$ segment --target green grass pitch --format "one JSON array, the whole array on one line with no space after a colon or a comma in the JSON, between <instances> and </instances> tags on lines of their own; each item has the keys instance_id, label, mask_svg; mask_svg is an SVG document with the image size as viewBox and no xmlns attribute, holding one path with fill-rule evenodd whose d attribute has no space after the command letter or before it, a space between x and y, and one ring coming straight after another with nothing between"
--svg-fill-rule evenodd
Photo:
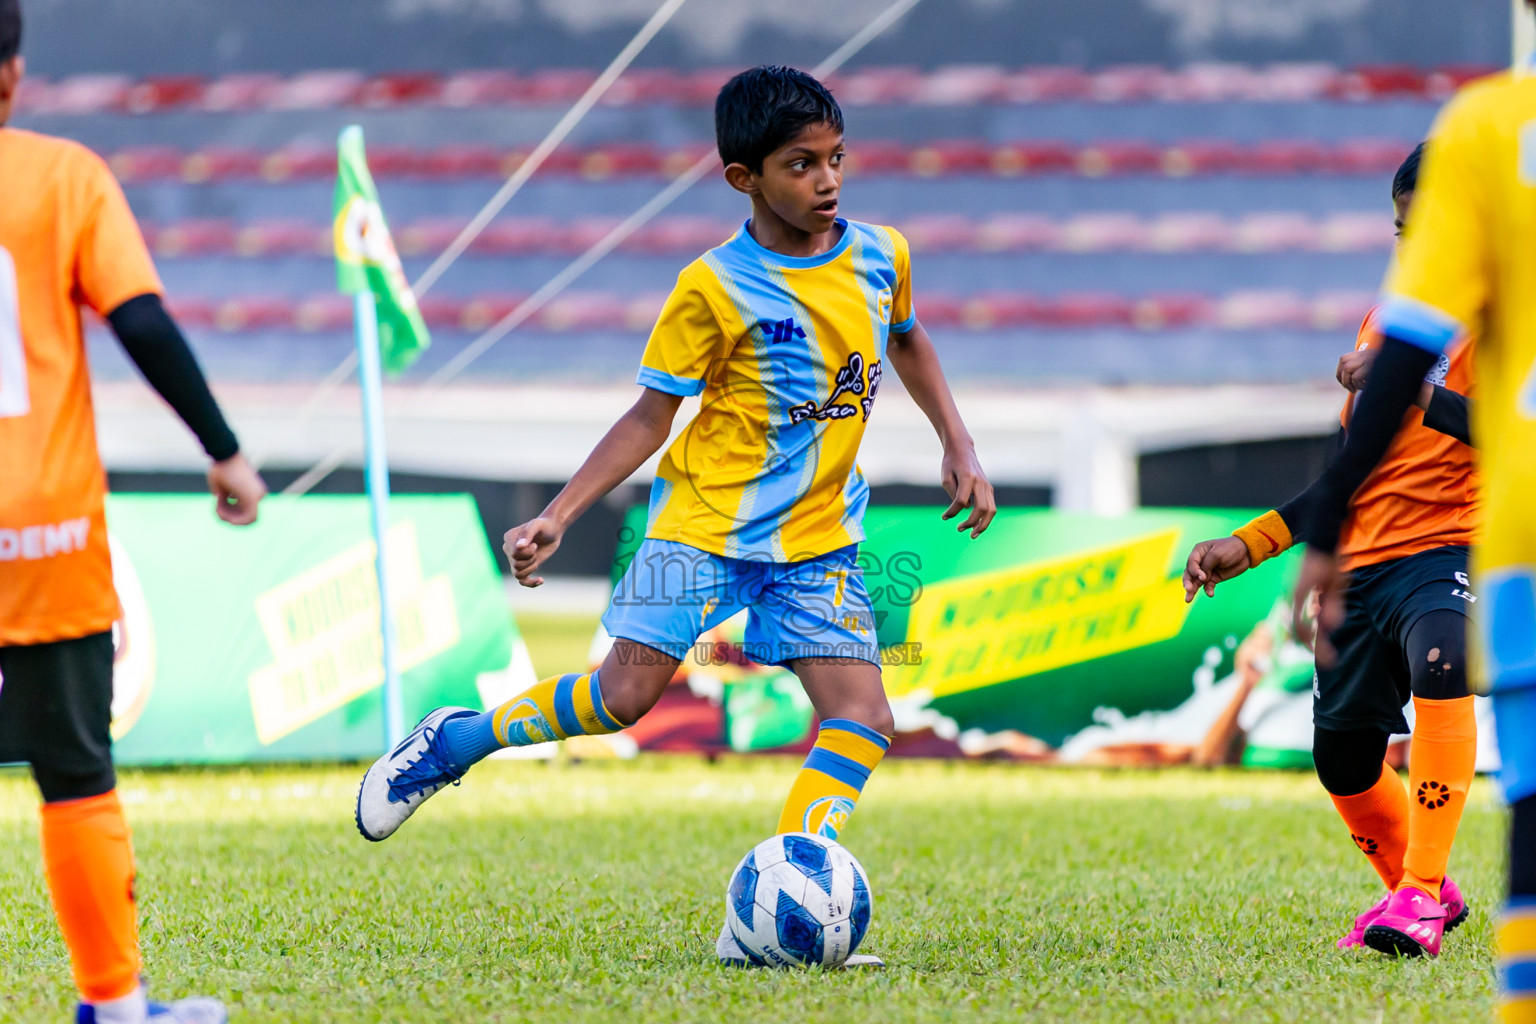
<instances>
[{"instance_id":1,"label":"green grass pitch","mask_svg":"<svg viewBox=\"0 0 1536 1024\"><path fill-rule=\"evenodd\" d=\"M785 758L702 760L655 756L628 763L487 763L434 800L388 843L368 845L354 833L351 804L360 768L127 772L120 782L135 829L144 944L157 991L221 995L241 1022L696 1021L1215 1021L1487 1022L1492 1004L1490 913L1500 893L1502 814L1486 782L1474 788L1453 867L1475 904L1437 962L1391 961L1372 953L1338 953L1332 942L1375 894L1372 877L1313 778L1298 774L1085 771L892 760L880 769L844 838L871 873L877 903L868 945L892 963L880 973L777 973L722 970L709 957L733 863L770 830L795 763ZM69 969L41 886L34 792L23 774L0 776L0 1019L32 1023L70 1019Z\"/></svg>"}]
</instances>

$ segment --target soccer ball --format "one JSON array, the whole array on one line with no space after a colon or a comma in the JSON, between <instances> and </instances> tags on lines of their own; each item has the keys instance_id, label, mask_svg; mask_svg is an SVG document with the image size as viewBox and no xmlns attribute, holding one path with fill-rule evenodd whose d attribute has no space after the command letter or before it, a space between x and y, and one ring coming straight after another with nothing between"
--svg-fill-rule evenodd
<instances>
[{"instance_id":1,"label":"soccer ball","mask_svg":"<svg viewBox=\"0 0 1536 1024\"><path fill-rule=\"evenodd\" d=\"M866 872L854 857L834 840L808 833L789 833L772 837L757 845L737 866L727 890L727 917L732 934L750 959L759 966L790 967L838 967L859 947L872 918L872 898Z\"/></svg>"}]
</instances>

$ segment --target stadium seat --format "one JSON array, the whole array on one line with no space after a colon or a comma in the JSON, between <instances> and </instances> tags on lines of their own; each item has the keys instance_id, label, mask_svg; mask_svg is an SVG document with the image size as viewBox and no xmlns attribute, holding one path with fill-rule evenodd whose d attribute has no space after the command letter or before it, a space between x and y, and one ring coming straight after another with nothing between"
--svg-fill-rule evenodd
<instances>
[{"instance_id":1,"label":"stadium seat","mask_svg":"<svg viewBox=\"0 0 1536 1024\"><path fill-rule=\"evenodd\" d=\"M1082 100L1090 97L1093 82L1090 76L1080 68L1065 66L1038 66L1023 68L1005 77L1000 98L1007 103L1028 104Z\"/></svg>"},{"instance_id":2,"label":"stadium seat","mask_svg":"<svg viewBox=\"0 0 1536 1024\"><path fill-rule=\"evenodd\" d=\"M683 102L690 94L690 85L686 74L674 68L655 67L651 68L632 68L623 74L602 97L601 102L608 106L639 106L672 105Z\"/></svg>"},{"instance_id":3,"label":"stadium seat","mask_svg":"<svg viewBox=\"0 0 1536 1024\"><path fill-rule=\"evenodd\" d=\"M430 330L458 330L461 324L465 301L459 297L431 293L419 299L419 308L424 321Z\"/></svg>"},{"instance_id":4,"label":"stadium seat","mask_svg":"<svg viewBox=\"0 0 1536 1024\"><path fill-rule=\"evenodd\" d=\"M303 72L284 81L273 91L267 101L270 109L283 110L310 110L329 109L352 105L357 101L364 83L364 77L361 72L345 70Z\"/></svg>"},{"instance_id":5,"label":"stadium seat","mask_svg":"<svg viewBox=\"0 0 1536 1024\"><path fill-rule=\"evenodd\" d=\"M1216 214L1197 212L1165 213L1148 224L1144 247L1157 252L1181 252L1222 250L1231 249L1235 245L1236 233L1233 224L1224 217Z\"/></svg>"},{"instance_id":6,"label":"stadium seat","mask_svg":"<svg viewBox=\"0 0 1536 1024\"><path fill-rule=\"evenodd\" d=\"M1451 65L1435 69L1426 75L1425 84L1425 94L1431 101L1442 102L1447 99L1460 87L1475 79L1497 72L1500 68L1482 65Z\"/></svg>"},{"instance_id":7,"label":"stadium seat","mask_svg":"<svg viewBox=\"0 0 1536 1024\"><path fill-rule=\"evenodd\" d=\"M1011 327L1022 327L1045 322L1048 318L1045 304L1032 295L1008 292L983 292L961 301L959 313L959 325L971 330L987 330ZM918 315L928 320L926 307Z\"/></svg>"},{"instance_id":8,"label":"stadium seat","mask_svg":"<svg viewBox=\"0 0 1536 1024\"><path fill-rule=\"evenodd\" d=\"M1357 102L1391 98L1424 96L1426 89L1426 75L1422 70L1411 65L1360 66L1344 72L1334 80L1330 92L1340 99Z\"/></svg>"},{"instance_id":9,"label":"stadium seat","mask_svg":"<svg viewBox=\"0 0 1536 1024\"><path fill-rule=\"evenodd\" d=\"M221 332L231 333L292 328L295 323L296 305L289 299L278 296L245 296L226 300L215 306L213 326Z\"/></svg>"},{"instance_id":10,"label":"stadium seat","mask_svg":"<svg viewBox=\"0 0 1536 1024\"><path fill-rule=\"evenodd\" d=\"M1172 328L1184 328L1208 325L1214 320L1216 305L1208 296L1194 294L1163 294L1148 296L1133 302L1130 321L1140 330L1154 331Z\"/></svg>"},{"instance_id":11,"label":"stadium seat","mask_svg":"<svg viewBox=\"0 0 1536 1024\"><path fill-rule=\"evenodd\" d=\"M376 178L392 178L420 176L426 164L427 154L418 149L400 146L380 145L367 147L367 158L370 169ZM331 165L334 169L334 156Z\"/></svg>"},{"instance_id":12,"label":"stadium seat","mask_svg":"<svg viewBox=\"0 0 1536 1024\"><path fill-rule=\"evenodd\" d=\"M1275 102L1304 102L1319 99L1329 95L1339 74L1339 70L1330 64L1297 62L1270 65L1258 74L1254 83L1255 92L1251 99Z\"/></svg>"},{"instance_id":13,"label":"stadium seat","mask_svg":"<svg viewBox=\"0 0 1536 1024\"><path fill-rule=\"evenodd\" d=\"M379 75L373 77L364 82L357 96L357 102L362 106L375 109L437 103L442 95L443 81L438 75L428 72L410 72Z\"/></svg>"},{"instance_id":14,"label":"stadium seat","mask_svg":"<svg viewBox=\"0 0 1536 1024\"><path fill-rule=\"evenodd\" d=\"M459 327L463 330L478 333L485 330L505 317L522 301L523 295L492 294L476 296L464 302L460 309Z\"/></svg>"},{"instance_id":15,"label":"stadium seat","mask_svg":"<svg viewBox=\"0 0 1536 1024\"><path fill-rule=\"evenodd\" d=\"M580 151L567 147L559 147L549 154L536 172L536 176L568 175L577 174L581 169L583 155ZM502 157L500 172L502 176L511 176L532 153L532 147L515 149L505 152Z\"/></svg>"},{"instance_id":16,"label":"stadium seat","mask_svg":"<svg viewBox=\"0 0 1536 1024\"><path fill-rule=\"evenodd\" d=\"M1395 227L1385 208L1379 213L1335 213L1322 222L1318 247L1327 251L1341 252L1391 250L1395 240Z\"/></svg>"},{"instance_id":17,"label":"stadium seat","mask_svg":"<svg viewBox=\"0 0 1536 1024\"><path fill-rule=\"evenodd\" d=\"M203 110L210 112L243 112L266 108L282 84L282 79L274 74L263 74L248 73L223 76L210 82L202 92L200 105Z\"/></svg>"},{"instance_id":18,"label":"stadium seat","mask_svg":"<svg viewBox=\"0 0 1536 1024\"><path fill-rule=\"evenodd\" d=\"M927 105L962 106L994 102L1003 99L1007 85L1007 75L1002 67L995 65L953 65L940 68L920 78L911 96L911 102Z\"/></svg>"},{"instance_id":19,"label":"stadium seat","mask_svg":"<svg viewBox=\"0 0 1536 1024\"><path fill-rule=\"evenodd\" d=\"M1187 103L1231 101L1253 99L1261 92L1260 74L1246 65L1212 62L1197 62L1188 65L1166 76L1158 98L1168 102Z\"/></svg>"},{"instance_id":20,"label":"stadium seat","mask_svg":"<svg viewBox=\"0 0 1536 1024\"><path fill-rule=\"evenodd\" d=\"M917 300L921 320L925 325L936 328L951 328L960 325L962 319L963 303L954 296L941 292L925 292Z\"/></svg>"},{"instance_id":21,"label":"stadium seat","mask_svg":"<svg viewBox=\"0 0 1536 1024\"><path fill-rule=\"evenodd\" d=\"M1061 236L1061 227L1054 219L1038 214L997 214L979 226L976 236L977 247L984 252L1024 251L1039 251L1057 247Z\"/></svg>"},{"instance_id":22,"label":"stadium seat","mask_svg":"<svg viewBox=\"0 0 1536 1024\"><path fill-rule=\"evenodd\" d=\"M589 330L621 330L626 328L627 311L625 302L608 293L594 292L568 292L552 300L537 313L534 318L540 326L547 330L558 332Z\"/></svg>"},{"instance_id":23,"label":"stadium seat","mask_svg":"<svg viewBox=\"0 0 1536 1024\"><path fill-rule=\"evenodd\" d=\"M1162 151L1160 163L1162 173L1171 177L1184 177L1194 175L1209 175L1229 172L1241 165L1245 156L1243 148L1234 143L1221 140L1182 141Z\"/></svg>"},{"instance_id":24,"label":"stadium seat","mask_svg":"<svg viewBox=\"0 0 1536 1024\"><path fill-rule=\"evenodd\" d=\"M684 102L690 105L712 107L717 94L727 81L741 69L738 68L708 68L695 71L688 75L684 84Z\"/></svg>"},{"instance_id":25,"label":"stadium seat","mask_svg":"<svg viewBox=\"0 0 1536 1024\"><path fill-rule=\"evenodd\" d=\"M510 255L526 255L561 249L562 226L550 218L510 218L493 221L470 243L469 252L481 254ZM445 238L435 234L432 240L442 242L435 247L438 252L447 246L457 234L457 230Z\"/></svg>"},{"instance_id":26,"label":"stadium seat","mask_svg":"<svg viewBox=\"0 0 1536 1024\"><path fill-rule=\"evenodd\" d=\"M283 220L251 224L239 230L235 235L234 249L237 254L247 257L285 255L316 255L331 256L334 244L329 226L318 226L302 220Z\"/></svg>"},{"instance_id":27,"label":"stadium seat","mask_svg":"<svg viewBox=\"0 0 1536 1024\"><path fill-rule=\"evenodd\" d=\"M910 156L910 170L919 177L932 177L944 175L988 173L992 166L992 148L983 141L963 140L937 140L928 145L913 149Z\"/></svg>"},{"instance_id":28,"label":"stadium seat","mask_svg":"<svg viewBox=\"0 0 1536 1024\"><path fill-rule=\"evenodd\" d=\"M131 114L143 114L199 104L205 89L204 80L197 76L155 76L138 81L128 88L123 99L123 108Z\"/></svg>"},{"instance_id":29,"label":"stadium seat","mask_svg":"<svg viewBox=\"0 0 1536 1024\"><path fill-rule=\"evenodd\" d=\"M1091 76L1090 98L1102 103L1144 102L1161 98L1168 89L1169 72L1157 65L1124 65L1107 68Z\"/></svg>"},{"instance_id":30,"label":"stadium seat","mask_svg":"<svg viewBox=\"0 0 1536 1024\"><path fill-rule=\"evenodd\" d=\"M182 172L183 154L175 148L163 146L142 146L126 148L113 153L108 159L108 163L115 175L124 183L135 183L176 178Z\"/></svg>"},{"instance_id":31,"label":"stadium seat","mask_svg":"<svg viewBox=\"0 0 1536 1024\"><path fill-rule=\"evenodd\" d=\"M1294 292L1282 290L1252 290L1232 293L1222 298L1218 306L1217 321L1221 327L1234 330L1298 328L1309 326L1311 322L1311 311L1307 302Z\"/></svg>"},{"instance_id":32,"label":"stadium seat","mask_svg":"<svg viewBox=\"0 0 1536 1024\"><path fill-rule=\"evenodd\" d=\"M1038 141L1026 143L1005 143L993 149L991 157L991 170L997 175L1007 177L1025 174L1054 173L1068 173L1077 170L1078 153L1075 146L1065 142Z\"/></svg>"},{"instance_id":33,"label":"stadium seat","mask_svg":"<svg viewBox=\"0 0 1536 1024\"><path fill-rule=\"evenodd\" d=\"M1058 242L1059 249L1074 252L1096 252L1146 249L1150 246L1151 234L1145 222L1135 214L1119 212L1079 214L1063 223Z\"/></svg>"},{"instance_id":34,"label":"stadium seat","mask_svg":"<svg viewBox=\"0 0 1536 1024\"><path fill-rule=\"evenodd\" d=\"M541 69L522 79L520 92L523 102L534 104L568 104L579 98L596 79L596 72L577 69Z\"/></svg>"},{"instance_id":35,"label":"stadium seat","mask_svg":"<svg viewBox=\"0 0 1536 1024\"><path fill-rule=\"evenodd\" d=\"M1310 250L1318 248L1321 242L1321 230L1315 221L1303 214L1281 212L1246 214L1235 226L1233 245L1240 252L1270 252L1292 250Z\"/></svg>"},{"instance_id":36,"label":"stadium seat","mask_svg":"<svg viewBox=\"0 0 1536 1024\"><path fill-rule=\"evenodd\" d=\"M709 217L684 215L658 218L635 233L623 246L626 250L671 255L696 254L720 244L735 232L737 224Z\"/></svg>"},{"instance_id":37,"label":"stadium seat","mask_svg":"<svg viewBox=\"0 0 1536 1024\"><path fill-rule=\"evenodd\" d=\"M1044 316L1046 322L1054 326L1069 328L1128 326L1133 323L1134 302L1127 297L1105 292L1073 292L1060 294L1045 304Z\"/></svg>"},{"instance_id":38,"label":"stadium seat","mask_svg":"<svg viewBox=\"0 0 1536 1024\"><path fill-rule=\"evenodd\" d=\"M449 107L467 107L512 104L521 98L521 84L516 74L505 70L472 70L453 73L443 82L439 96L439 102Z\"/></svg>"},{"instance_id":39,"label":"stadium seat","mask_svg":"<svg viewBox=\"0 0 1536 1024\"><path fill-rule=\"evenodd\" d=\"M165 299L167 310L183 330L205 330L214 328L216 307L214 303L202 298L173 293Z\"/></svg>"},{"instance_id":40,"label":"stadium seat","mask_svg":"<svg viewBox=\"0 0 1536 1024\"><path fill-rule=\"evenodd\" d=\"M255 178L261 176L264 159L260 153L245 149L217 147L198 151L186 156L180 167L181 180L188 184Z\"/></svg>"},{"instance_id":41,"label":"stadium seat","mask_svg":"<svg viewBox=\"0 0 1536 1024\"><path fill-rule=\"evenodd\" d=\"M266 156L261 162L261 177L270 182L277 182L293 179L321 179L335 177L337 166L337 157L334 149L303 146L295 146L276 151ZM370 151L369 156L370 166L377 169L374 152Z\"/></svg>"},{"instance_id":42,"label":"stadium seat","mask_svg":"<svg viewBox=\"0 0 1536 1024\"><path fill-rule=\"evenodd\" d=\"M1354 139L1344 141L1334 147L1329 160L1329 169L1335 173L1379 175L1384 177L1392 175L1414 146L1410 142L1394 139Z\"/></svg>"},{"instance_id":43,"label":"stadium seat","mask_svg":"<svg viewBox=\"0 0 1536 1024\"><path fill-rule=\"evenodd\" d=\"M837 96L841 104L850 106L895 104L909 102L918 90L922 75L921 70L910 67L893 67L864 68L852 73L829 76L828 85Z\"/></svg>"},{"instance_id":44,"label":"stadium seat","mask_svg":"<svg viewBox=\"0 0 1536 1024\"><path fill-rule=\"evenodd\" d=\"M908 240L913 252L944 252L973 250L976 245L978 229L974 221L964 215L954 214L929 214L908 218L900 224L900 229Z\"/></svg>"},{"instance_id":45,"label":"stadium seat","mask_svg":"<svg viewBox=\"0 0 1536 1024\"><path fill-rule=\"evenodd\" d=\"M1152 143L1137 141L1114 141L1094 144L1081 149L1077 156L1077 171L1086 177L1156 172L1162 168L1162 149Z\"/></svg>"},{"instance_id":46,"label":"stadium seat","mask_svg":"<svg viewBox=\"0 0 1536 1024\"><path fill-rule=\"evenodd\" d=\"M482 177L502 178L504 154L495 147L473 144L455 144L437 147L424 155L418 163L417 173L428 178L448 180Z\"/></svg>"},{"instance_id":47,"label":"stadium seat","mask_svg":"<svg viewBox=\"0 0 1536 1024\"><path fill-rule=\"evenodd\" d=\"M612 144L588 151L581 157L580 174L588 180L598 181L613 177L631 177L655 174L661 169L662 159L659 149L648 143L636 142Z\"/></svg>"},{"instance_id":48,"label":"stadium seat","mask_svg":"<svg viewBox=\"0 0 1536 1024\"><path fill-rule=\"evenodd\" d=\"M338 294L314 296L296 304L291 312L293 326L299 331L309 333L335 333L349 330L353 323L353 304L350 297Z\"/></svg>"},{"instance_id":49,"label":"stadium seat","mask_svg":"<svg viewBox=\"0 0 1536 1024\"><path fill-rule=\"evenodd\" d=\"M1235 168L1250 174L1259 175L1287 176L1315 172L1329 165L1331 153L1322 143L1308 140L1266 140L1248 148Z\"/></svg>"},{"instance_id":50,"label":"stadium seat","mask_svg":"<svg viewBox=\"0 0 1536 1024\"><path fill-rule=\"evenodd\" d=\"M578 218L570 223L561 224L556 234L555 244L562 251L574 254L582 252L609 235L622 219L616 216L594 216Z\"/></svg>"},{"instance_id":51,"label":"stadium seat","mask_svg":"<svg viewBox=\"0 0 1536 1024\"><path fill-rule=\"evenodd\" d=\"M424 218L395 229L394 234L398 251L403 256L412 257L436 254L444 250L453 240L467 223L462 218ZM494 228L497 222L493 222L489 227Z\"/></svg>"},{"instance_id":52,"label":"stadium seat","mask_svg":"<svg viewBox=\"0 0 1536 1024\"><path fill-rule=\"evenodd\" d=\"M882 174L907 172L910 168L910 147L899 143L855 140L848 148L845 159L845 172L850 175L861 174Z\"/></svg>"},{"instance_id":53,"label":"stadium seat","mask_svg":"<svg viewBox=\"0 0 1536 1024\"><path fill-rule=\"evenodd\" d=\"M669 295L663 292L649 292L636 297L624 303L623 314L623 328L637 334L648 334L655 324Z\"/></svg>"},{"instance_id":54,"label":"stadium seat","mask_svg":"<svg viewBox=\"0 0 1536 1024\"><path fill-rule=\"evenodd\" d=\"M1311 327L1321 330L1357 329L1378 301L1376 292L1346 291L1321 293L1313 299L1311 305Z\"/></svg>"}]
</instances>

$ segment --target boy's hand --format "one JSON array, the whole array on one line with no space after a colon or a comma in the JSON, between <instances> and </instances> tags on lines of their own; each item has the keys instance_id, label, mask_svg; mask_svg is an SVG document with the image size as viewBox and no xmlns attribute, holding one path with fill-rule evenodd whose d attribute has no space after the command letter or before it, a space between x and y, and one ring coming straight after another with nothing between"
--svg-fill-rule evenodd
<instances>
[{"instance_id":1,"label":"boy's hand","mask_svg":"<svg viewBox=\"0 0 1536 1024\"><path fill-rule=\"evenodd\" d=\"M953 501L942 515L943 520L951 519L967 508L972 511L957 528L958 533L969 531L973 540L986 530L995 516L997 508L993 487L987 479L972 448L968 445L960 450L946 449L941 466L942 484Z\"/></svg>"},{"instance_id":2,"label":"boy's hand","mask_svg":"<svg viewBox=\"0 0 1536 1024\"><path fill-rule=\"evenodd\" d=\"M1293 633L1298 640L1313 650L1319 665L1330 667L1334 664L1336 653L1330 638L1344 619L1343 595L1347 584L1346 574L1341 571L1335 556L1308 546L1298 576L1293 595Z\"/></svg>"},{"instance_id":3,"label":"boy's hand","mask_svg":"<svg viewBox=\"0 0 1536 1024\"><path fill-rule=\"evenodd\" d=\"M508 557L516 579L523 586L532 588L542 585L545 581L542 577L533 575L559 547L564 529L553 519L540 517L507 531L504 537L504 550Z\"/></svg>"},{"instance_id":4,"label":"boy's hand","mask_svg":"<svg viewBox=\"0 0 1536 1024\"><path fill-rule=\"evenodd\" d=\"M1240 575L1251 567L1251 560L1246 544L1238 537L1229 536L1200 542L1190 552L1183 575L1186 603L1191 603L1202 588L1208 597L1213 596L1216 584Z\"/></svg>"},{"instance_id":5,"label":"boy's hand","mask_svg":"<svg viewBox=\"0 0 1536 1024\"><path fill-rule=\"evenodd\" d=\"M1352 351L1340 357L1336 370L1336 379L1347 390L1353 393L1362 390L1366 385L1370 369L1377 354L1374 348L1367 347Z\"/></svg>"},{"instance_id":6,"label":"boy's hand","mask_svg":"<svg viewBox=\"0 0 1536 1024\"><path fill-rule=\"evenodd\" d=\"M257 519L259 502L268 492L263 480L242 454L237 453L229 458L212 464L206 474L210 492L216 497L216 512L220 519L233 525L242 526L254 523Z\"/></svg>"}]
</instances>

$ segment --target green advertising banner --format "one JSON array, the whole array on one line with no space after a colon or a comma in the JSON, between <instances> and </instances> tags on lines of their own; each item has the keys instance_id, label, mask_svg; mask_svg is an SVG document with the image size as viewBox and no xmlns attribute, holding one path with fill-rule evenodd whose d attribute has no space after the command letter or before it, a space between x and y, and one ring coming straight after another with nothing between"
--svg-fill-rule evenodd
<instances>
[{"instance_id":1,"label":"green advertising banner","mask_svg":"<svg viewBox=\"0 0 1536 1024\"><path fill-rule=\"evenodd\" d=\"M237 530L218 522L205 495L112 495L107 508L115 577L125 614L118 626L114 689L115 758L121 764L372 758L383 745L378 593L365 497L266 498L257 525ZM393 498L387 537L393 568L405 711L410 723L440 704L489 707L534 682L532 667L516 628L472 499L456 495Z\"/></svg>"}]
</instances>

